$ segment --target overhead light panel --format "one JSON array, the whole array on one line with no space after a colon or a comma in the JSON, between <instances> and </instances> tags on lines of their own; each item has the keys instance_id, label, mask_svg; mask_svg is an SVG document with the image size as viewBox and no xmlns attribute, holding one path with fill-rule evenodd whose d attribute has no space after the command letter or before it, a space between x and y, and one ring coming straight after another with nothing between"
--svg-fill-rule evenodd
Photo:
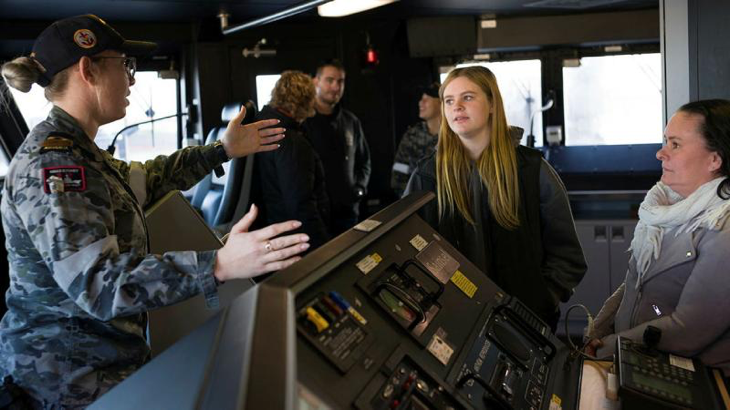
<instances>
[{"instance_id":1,"label":"overhead light panel","mask_svg":"<svg viewBox=\"0 0 730 410\"><path fill-rule=\"evenodd\" d=\"M493 14L484 14L480 16L480 25L482 29L492 29L497 28L497 20L495 15Z\"/></svg>"},{"instance_id":2,"label":"overhead light panel","mask_svg":"<svg viewBox=\"0 0 730 410\"><path fill-rule=\"evenodd\" d=\"M323 17L340 17L350 15L382 6L399 1L397 0L334 0L325 4L318 6L318 14Z\"/></svg>"}]
</instances>

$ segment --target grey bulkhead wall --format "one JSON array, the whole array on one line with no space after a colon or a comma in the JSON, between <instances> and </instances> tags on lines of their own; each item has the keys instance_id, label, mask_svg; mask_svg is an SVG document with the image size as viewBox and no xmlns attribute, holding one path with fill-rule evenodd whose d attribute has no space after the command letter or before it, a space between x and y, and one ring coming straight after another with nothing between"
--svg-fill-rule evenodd
<instances>
[{"instance_id":1,"label":"grey bulkhead wall","mask_svg":"<svg viewBox=\"0 0 730 410\"><path fill-rule=\"evenodd\" d=\"M730 2L710 0L660 0L662 66L664 82L663 110L664 122L684 103L703 99L717 98L730 99L730 27L726 24L730 17Z\"/></svg>"}]
</instances>

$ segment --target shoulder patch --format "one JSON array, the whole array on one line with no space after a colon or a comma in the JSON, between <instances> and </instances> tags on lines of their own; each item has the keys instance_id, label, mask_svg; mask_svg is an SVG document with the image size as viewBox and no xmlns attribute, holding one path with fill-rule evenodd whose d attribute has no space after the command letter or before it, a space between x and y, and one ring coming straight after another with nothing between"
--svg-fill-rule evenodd
<instances>
[{"instance_id":1,"label":"shoulder patch","mask_svg":"<svg viewBox=\"0 0 730 410\"><path fill-rule=\"evenodd\" d=\"M44 183L44 189L45 193L80 192L86 191L85 167L81 166L58 166L54 167L42 168L42 176Z\"/></svg>"},{"instance_id":2,"label":"shoulder patch","mask_svg":"<svg viewBox=\"0 0 730 410\"><path fill-rule=\"evenodd\" d=\"M40 153L42 154L48 152L70 152L70 151L74 144L72 140L58 135L50 135L40 144L41 148Z\"/></svg>"}]
</instances>

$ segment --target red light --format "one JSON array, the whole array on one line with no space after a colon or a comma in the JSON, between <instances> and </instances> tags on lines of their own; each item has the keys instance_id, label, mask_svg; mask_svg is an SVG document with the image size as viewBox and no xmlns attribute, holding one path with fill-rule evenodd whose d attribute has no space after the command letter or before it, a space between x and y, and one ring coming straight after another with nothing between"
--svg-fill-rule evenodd
<instances>
[{"instance_id":1,"label":"red light","mask_svg":"<svg viewBox=\"0 0 730 410\"><path fill-rule=\"evenodd\" d=\"M378 57L376 51L372 49L368 49L367 52L366 59L367 63L372 64L377 64L378 60Z\"/></svg>"}]
</instances>

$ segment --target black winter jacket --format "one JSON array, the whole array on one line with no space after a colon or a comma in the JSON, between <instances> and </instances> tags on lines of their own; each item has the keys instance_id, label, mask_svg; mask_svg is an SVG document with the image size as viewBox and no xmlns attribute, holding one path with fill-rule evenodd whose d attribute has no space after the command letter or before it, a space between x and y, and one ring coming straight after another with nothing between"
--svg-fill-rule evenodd
<instances>
[{"instance_id":1,"label":"black winter jacket","mask_svg":"<svg viewBox=\"0 0 730 410\"><path fill-rule=\"evenodd\" d=\"M291 118L266 104L257 116L257 120L278 119L282 122L276 126L286 128L286 137L280 141L280 149L256 154L254 165L255 169L253 195L254 201L261 207L259 219L267 225L292 219L301 221L303 226L299 229L310 236L310 251L327 242L331 238L328 231L329 203L326 191L322 162L309 141L302 127Z\"/></svg>"},{"instance_id":2,"label":"black winter jacket","mask_svg":"<svg viewBox=\"0 0 730 410\"><path fill-rule=\"evenodd\" d=\"M358 190L366 194L371 172L371 165L369 148L359 119L351 112L337 105L331 115L317 114L305 122L305 126L312 145L322 160L325 172L327 190L334 213L347 212L354 217L358 216L358 206L361 198L357 194Z\"/></svg>"},{"instance_id":3,"label":"black winter jacket","mask_svg":"<svg viewBox=\"0 0 730 410\"><path fill-rule=\"evenodd\" d=\"M470 179L476 226L470 224L457 212L439 219L437 201L433 200L421 209L421 216L448 241L486 274L507 293L517 297L548 323L553 321L560 301L567 301L585 273L587 267L577 235L564 186L552 167L542 159L539 152L519 145L517 151L520 197L519 216L521 225L513 231L502 228L493 217L489 209L487 190L474 168ZM422 190L437 192L434 155L422 161L409 182L406 193Z\"/></svg>"}]
</instances>

